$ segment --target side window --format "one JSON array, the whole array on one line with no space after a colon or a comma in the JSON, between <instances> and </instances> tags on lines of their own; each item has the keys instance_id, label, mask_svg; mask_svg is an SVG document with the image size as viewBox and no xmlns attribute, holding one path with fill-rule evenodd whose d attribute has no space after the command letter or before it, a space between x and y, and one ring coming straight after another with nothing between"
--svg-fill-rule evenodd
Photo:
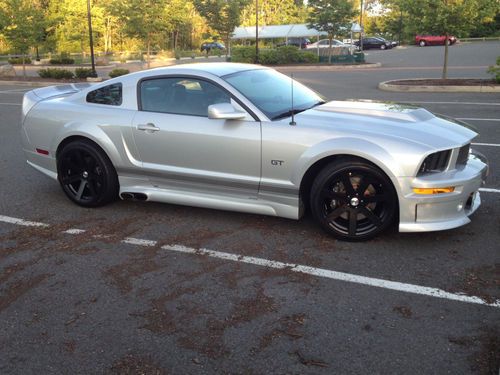
<instances>
[{"instance_id":1,"label":"side window","mask_svg":"<svg viewBox=\"0 0 500 375\"><path fill-rule=\"evenodd\" d=\"M122 104L122 83L117 83L115 84L109 85L92 91L87 94L86 99L87 102L92 103L108 105L118 106Z\"/></svg>"},{"instance_id":2,"label":"side window","mask_svg":"<svg viewBox=\"0 0 500 375\"><path fill-rule=\"evenodd\" d=\"M141 110L145 111L200 116L208 117L208 106L212 104L230 102L230 96L222 89L207 81L189 78L159 78L142 81L140 84L140 90Z\"/></svg>"}]
</instances>

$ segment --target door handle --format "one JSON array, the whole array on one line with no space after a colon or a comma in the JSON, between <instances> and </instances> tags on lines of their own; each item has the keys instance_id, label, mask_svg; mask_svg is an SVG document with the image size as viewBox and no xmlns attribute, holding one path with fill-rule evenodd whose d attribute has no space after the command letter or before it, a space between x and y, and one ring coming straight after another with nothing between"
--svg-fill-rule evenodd
<instances>
[{"instance_id":1,"label":"door handle","mask_svg":"<svg viewBox=\"0 0 500 375\"><path fill-rule=\"evenodd\" d=\"M138 124L137 127L138 130L149 132L156 132L160 130L160 128L155 126L153 123L149 123L145 124Z\"/></svg>"}]
</instances>

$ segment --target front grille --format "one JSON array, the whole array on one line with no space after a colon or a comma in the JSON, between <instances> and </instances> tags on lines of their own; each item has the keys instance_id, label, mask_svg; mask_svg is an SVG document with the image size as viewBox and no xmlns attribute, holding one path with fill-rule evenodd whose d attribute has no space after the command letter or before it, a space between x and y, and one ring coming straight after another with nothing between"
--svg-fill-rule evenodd
<instances>
[{"instance_id":1,"label":"front grille","mask_svg":"<svg viewBox=\"0 0 500 375\"><path fill-rule=\"evenodd\" d=\"M443 151L437 152L426 157L419 170L419 174L423 174L433 172L440 172L445 170L448 164L451 154L451 150L447 150Z\"/></svg>"},{"instance_id":2,"label":"front grille","mask_svg":"<svg viewBox=\"0 0 500 375\"><path fill-rule=\"evenodd\" d=\"M460 148L456 164L459 165L465 165L467 162L469 157L470 145L471 144L468 144Z\"/></svg>"}]
</instances>

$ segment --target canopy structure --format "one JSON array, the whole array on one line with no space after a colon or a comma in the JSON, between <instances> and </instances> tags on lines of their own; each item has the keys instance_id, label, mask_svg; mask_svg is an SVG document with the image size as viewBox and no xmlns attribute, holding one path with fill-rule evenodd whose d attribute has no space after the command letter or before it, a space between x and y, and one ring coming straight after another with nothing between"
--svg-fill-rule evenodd
<instances>
[{"instance_id":1,"label":"canopy structure","mask_svg":"<svg viewBox=\"0 0 500 375\"><path fill-rule=\"evenodd\" d=\"M306 24L292 24L288 25L280 25L262 26L258 27L258 33L259 39L285 38L298 37L311 37L323 35L327 35L327 33L319 31L313 28L308 28ZM247 27L236 27L231 38L232 39L255 39L256 35L255 31L255 26L251 26Z\"/></svg>"}]
</instances>

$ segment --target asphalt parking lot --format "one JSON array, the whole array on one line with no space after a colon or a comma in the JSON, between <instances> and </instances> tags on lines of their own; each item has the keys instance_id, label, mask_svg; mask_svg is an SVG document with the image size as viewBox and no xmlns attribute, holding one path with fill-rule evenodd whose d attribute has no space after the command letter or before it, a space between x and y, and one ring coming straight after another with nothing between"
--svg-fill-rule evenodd
<instances>
[{"instance_id":1,"label":"asphalt parking lot","mask_svg":"<svg viewBox=\"0 0 500 375\"><path fill-rule=\"evenodd\" d=\"M475 147L490 159L491 175L481 194L483 204L469 225L450 231L419 234L402 234L392 231L366 243L338 242L319 230L308 215L300 221L155 203L118 202L100 209L85 209L69 203L56 183L26 165L19 139L20 105L26 86L0 85L0 316L0 374L90 373L195 374L225 373L230 374L373 374L402 373L499 374L500 353L500 95L463 93L395 93L378 91L376 84L387 79L439 75L439 49L427 48L420 64L413 50L369 51L368 59L389 59L391 52L400 57L383 68L361 71L294 71L294 76L331 99L361 98L416 103L432 111L463 119L479 129ZM463 59L449 71L451 75L486 77L483 61ZM458 46L454 53L469 53L482 45Z\"/></svg>"}]
</instances>

